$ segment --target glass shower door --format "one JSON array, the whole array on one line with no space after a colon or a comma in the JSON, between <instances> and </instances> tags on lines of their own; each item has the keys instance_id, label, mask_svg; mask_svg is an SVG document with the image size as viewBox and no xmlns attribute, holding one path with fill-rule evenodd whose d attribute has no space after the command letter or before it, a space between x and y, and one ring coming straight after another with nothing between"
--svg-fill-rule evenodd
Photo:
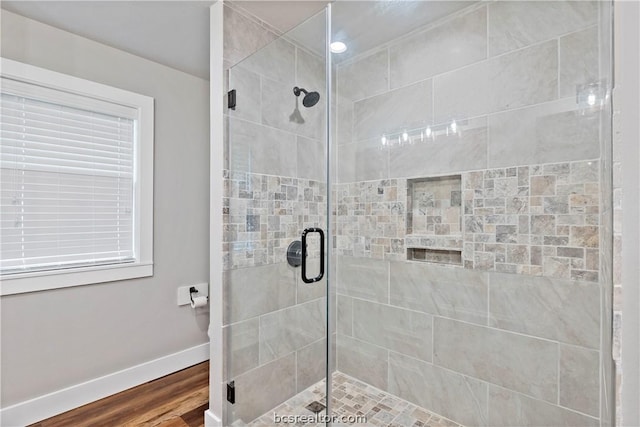
<instances>
[{"instance_id":1,"label":"glass shower door","mask_svg":"<svg viewBox=\"0 0 640 427\"><path fill-rule=\"evenodd\" d=\"M231 106L227 112L227 167L225 172L224 233L225 302L224 323L225 372L228 391L225 425L243 425L259 419L262 424L273 424L278 416L290 415L290 410L279 405L325 378L326 366L327 303L324 264L327 194L325 150L327 104L325 42L326 14L322 12L266 46L230 69L228 74ZM325 404L322 395L309 401Z\"/></svg>"}]
</instances>

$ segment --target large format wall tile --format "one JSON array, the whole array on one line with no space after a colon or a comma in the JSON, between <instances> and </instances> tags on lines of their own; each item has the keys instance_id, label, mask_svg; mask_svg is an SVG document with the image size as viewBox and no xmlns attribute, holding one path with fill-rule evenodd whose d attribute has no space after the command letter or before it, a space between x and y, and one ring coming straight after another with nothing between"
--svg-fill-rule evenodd
<instances>
[{"instance_id":1,"label":"large format wall tile","mask_svg":"<svg viewBox=\"0 0 640 427\"><path fill-rule=\"evenodd\" d=\"M431 364L395 353L390 351L389 358L389 392L395 395L446 417L467 426L487 426L487 384L472 378L435 366Z\"/></svg>"},{"instance_id":2,"label":"large format wall tile","mask_svg":"<svg viewBox=\"0 0 640 427\"><path fill-rule=\"evenodd\" d=\"M360 298L376 302L387 303L389 298L388 291L388 272L389 266L388 262L374 259L358 258L342 256L337 259L337 278L336 282L337 292L344 295Z\"/></svg>"},{"instance_id":3,"label":"large format wall tile","mask_svg":"<svg viewBox=\"0 0 640 427\"><path fill-rule=\"evenodd\" d=\"M260 317L260 363L263 364L292 352L323 338L326 334L326 306L323 299L319 299L306 303L300 304L272 313L266 314Z\"/></svg>"},{"instance_id":4,"label":"large format wall tile","mask_svg":"<svg viewBox=\"0 0 640 427\"><path fill-rule=\"evenodd\" d=\"M388 90L388 72L389 68L388 61L388 50L384 49L350 62L343 65L339 65L336 72L337 84L337 90L340 95L352 101L357 101L371 96L380 94Z\"/></svg>"},{"instance_id":5,"label":"large format wall tile","mask_svg":"<svg viewBox=\"0 0 640 427\"><path fill-rule=\"evenodd\" d=\"M336 314L337 318L337 333L348 336L353 336L353 298L341 295L337 295L337 310Z\"/></svg>"},{"instance_id":6,"label":"large format wall tile","mask_svg":"<svg viewBox=\"0 0 640 427\"><path fill-rule=\"evenodd\" d=\"M297 277L296 279L297 285L296 302L299 304L320 298L326 296L326 277L321 280L321 281L313 283L307 283L303 282L300 276L300 271L301 270L297 269L296 275ZM318 226L324 228L324 224L315 224Z\"/></svg>"},{"instance_id":7,"label":"large format wall tile","mask_svg":"<svg viewBox=\"0 0 640 427\"><path fill-rule=\"evenodd\" d=\"M528 427L532 426L543 427L599 427L599 422L596 418L592 418L552 404L528 397L518 393L490 385L489 390L489 425L497 427Z\"/></svg>"},{"instance_id":8,"label":"large format wall tile","mask_svg":"<svg viewBox=\"0 0 640 427\"><path fill-rule=\"evenodd\" d=\"M339 92L335 95L336 105L334 117L335 128L336 132L335 141L338 146L345 144L351 143L353 138L353 115L354 103ZM342 168L338 168L339 171Z\"/></svg>"},{"instance_id":9,"label":"large format wall tile","mask_svg":"<svg viewBox=\"0 0 640 427\"><path fill-rule=\"evenodd\" d=\"M599 352L578 347L561 345L560 350L559 403L563 406L597 417L599 414Z\"/></svg>"},{"instance_id":10,"label":"large format wall tile","mask_svg":"<svg viewBox=\"0 0 640 427\"><path fill-rule=\"evenodd\" d=\"M599 81L598 32L598 28L595 26L588 29L561 37L559 42L560 50L560 96L576 97L576 85L583 85L589 83L593 83Z\"/></svg>"},{"instance_id":11,"label":"large format wall tile","mask_svg":"<svg viewBox=\"0 0 640 427\"><path fill-rule=\"evenodd\" d=\"M338 181L341 183L372 180L388 178L389 174L389 150L381 147L380 138L339 145L337 149L337 155Z\"/></svg>"},{"instance_id":12,"label":"large format wall tile","mask_svg":"<svg viewBox=\"0 0 640 427\"><path fill-rule=\"evenodd\" d=\"M225 273L225 292L224 296L225 306L225 324L233 323L284 308L291 306L295 303L295 297L296 271L285 263L280 263L263 266L230 270Z\"/></svg>"},{"instance_id":13,"label":"large format wall tile","mask_svg":"<svg viewBox=\"0 0 640 427\"><path fill-rule=\"evenodd\" d=\"M291 177L297 176L296 156L296 136L290 133L238 119L229 118L229 168L234 171L239 171Z\"/></svg>"},{"instance_id":14,"label":"large format wall tile","mask_svg":"<svg viewBox=\"0 0 640 427\"><path fill-rule=\"evenodd\" d=\"M229 65L234 65L266 45L277 38L276 34L234 9L226 6L224 8L224 52L223 57L227 60Z\"/></svg>"},{"instance_id":15,"label":"large format wall tile","mask_svg":"<svg viewBox=\"0 0 640 427\"><path fill-rule=\"evenodd\" d=\"M227 114L231 117L239 118L256 123L261 123L261 110L260 97L256 96L261 90L261 84L259 75L240 66L236 66L229 70L229 89L236 89L236 109L227 109Z\"/></svg>"},{"instance_id":16,"label":"large format wall tile","mask_svg":"<svg viewBox=\"0 0 640 427\"><path fill-rule=\"evenodd\" d=\"M235 378L236 402L233 406L229 406L232 412L231 416L233 420L241 420L248 423L285 401L296 393L295 366L295 353L291 354L255 369Z\"/></svg>"},{"instance_id":17,"label":"large format wall tile","mask_svg":"<svg viewBox=\"0 0 640 427\"><path fill-rule=\"evenodd\" d=\"M278 38L252 55L241 63L242 67L250 70L269 79L288 84L293 84L295 80L295 63L296 49L294 45L282 38Z\"/></svg>"},{"instance_id":18,"label":"large format wall tile","mask_svg":"<svg viewBox=\"0 0 640 427\"><path fill-rule=\"evenodd\" d=\"M324 161L325 151L325 146L324 141L297 136L297 165L298 177L320 181L326 181L326 162Z\"/></svg>"},{"instance_id":19,"label":"large format wall tile","mask_svg":"<svg viewBox=\"0 0 640 427\"><path fill-rule=\"evenodd\" d=\"M337 370L383 390L387 390L388 378L388 352L387 350L359 340L338 334L336 347L337 357Z\"/></svg>"},{"instance_id":20,"label":"large format wall tile","mask_svg":"<svg viewBox=\"0 0 640 427\"><path fill-rule=\"evenodd\" d=\"M353 304L353 336L358 339L410 356L427 361L432 361L432 317L422 313L372 302L354 299Z\"/></svg>"},{"instance_id":21,"label":"large format wall tile","mask_svg":"<svg viewBox=\"0 0 640 427\"><path fill-rule=\"evenodd\" d=\"M489 144L489 168L502 167L592 159L599 157L599 113L581 111L576 108L575 87L573 97L517 110L490 115L488 120L490 137Z\"/></svg>"},{"instance_id":22,"label":"large format wall tile","mask_svg":"<svg viewBox=\"0 0 640 427\"><path fill-rule=\"evenodd\" d=\"M300 48L296 48L296 74L295 85L304 88L309 92L314 91L318 92L322 101L326 100L326 64L323 58L310 53ZM316 109L322 104L317 104Z\"/></svg>"},{"instance_id":23,"label":"large format wall tile","mask_svg":"<svg viewBox=\"0 0 640 427\"><path fill-rule=\"evenodd\" d=\"M598 283L593 283L543 277L534 277L510 274L490 273L490 325L500 328L577 345L598 348L600 337L599 333L600 323L599 313L600 305Z\"/></svg>"},{"instance_id":24,"label":"large format wall tile","mask_svg":"<svg viewBox=\"0 0 640 427\"><path fill-rule=\"evenodd\" d=\"M488 276L485 272L443 267L438 265L403 262L391 262L390 267L390 304L428 313L481 324L487 324L488 282Z\"/></svg>"},{"instance_id":25,"label":"large format wall tile","mask_svg":"<svg viewBox=\"0 0 640 427\"><path fill-rule=\"evenodd\" d=\"M297 351L296 366L296 391L299 393L321 380L326 376L326 339L322 339L302 348Z\"/></svg>"},{"instance_id":26,"label":"large format wall tile","mask_svg":"<svg viewBox=\"0 0 640 427\"><path fill-rule=\"evenodd\" d=\"M489 52L491 56L553 38L584 28L597 22L598 14L598 1L498 1L489 4L488 16Z\"/></svg>"},{"instance_id":27,"label":"large format wall tile","mask_svg":"<svg viewBox=\"0 0 640 427\"><path fill-rule=\"evenodd\" d=\"M401 132L405 129L411 129L432 124L432 84L431 79L356 102L354 106L354 136L357 141L372 138L380 141L383 134L396 133Z\"/></svg>"},{"instance_id":28,"label":"large format wall tile","mask_svg":"<svg viewBox=\"0 0 640 427\"><path fill-rule=\"evenodd\" d=\"M226 351L224 359L225 366L224 371L225 378L232 378L259 366L259 324L258 317L245 321L225 326L223 330L224 347Z\"/></svg>"},{"instance_id":29,"label":"large format wall tile","mask_svg":"<svg viewBox=\"0 0 640 427\"><path fill-rule=\"evenodd\" d=\"M471 65L462 69L434 77L434 98L435 122L440 123L453 119L458 120L504 110L520 107L557 99L558 73L557 43L555 40Z\"/></svg>"},{"instance_id":30,"label":"large format wall tile","mask_svg":"<svg viewBox=\"0 0 640 427\"><path fill-rule=\"evenodd\" d=\"M483 169L487 167L487 142L486 117L471 120L471 126L460 133L447 136L442 134L432 140L427 140L423 142L417 141L415 143L398 146L390 146L389 151L389 178L412 177L420 177L452 173L468 170Z\"/></svg>"},{"instance_id":31,"label":"large format wall tile","mask_svg":"<svg viewBox=\"0 0 640 427\"><path fill-rule=\"evenodd\" d=\"M547 341L473 325L442 318L434 317L434 364L480 379L545 400L553 402L557 401L557 344Z\"/></svg>"},{"instance_id":32,"label":"large format wall tile","mask_svg":"<svg viewBox=\"0 0 640 427\"><path fill-rule=\"evenodd\" d=\"M262 78L261 106L262 108L262 123L268 126L283 130L310 138L317 139L323 138L324 130L323 126L325 111L324 105L326 100L322 98L315 106L308 108L304 107L302 103L303 93L297 98L293 92L294 85L293 80L286 82L280 82L266 78ZM300 123L290 118L297 107L299 114L303 119L305 123ZM293 162L290 153L286 155L289 162Z\"/></svg>"},{"instance_id":33,"label":"large format wall tile","mask_svg":"<svg viewBox=\"0 0 640 427\"><path fill-rule=\"evenodd\" d=\"M458 68L481 60L486 58L487 28L487 21L486 7L482 8L452 19L436 27L417 34L390 46L390 52L391 87L395 88L408 85L444 72Z\"/></svg>"}]
</instances>

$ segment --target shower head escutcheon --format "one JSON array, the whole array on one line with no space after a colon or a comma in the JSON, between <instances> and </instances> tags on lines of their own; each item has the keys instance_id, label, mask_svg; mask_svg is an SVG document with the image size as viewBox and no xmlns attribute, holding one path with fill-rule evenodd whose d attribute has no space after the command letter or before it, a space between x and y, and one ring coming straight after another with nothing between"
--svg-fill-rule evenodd
<instances>
[{"instance_id":1,"label":"shower head escutcheon","mask_svg":"<svg viewBox=\"0 0 640 427\"><path fill-rule=\"evenodd\" d=\"M299 97L301 93L304 93L305 95L302 102L304 106L308 108L316 105L320 98L319 92L309 92L303 88L296 87L293 88L294 96Z\"/></svg>"}]
</instances>

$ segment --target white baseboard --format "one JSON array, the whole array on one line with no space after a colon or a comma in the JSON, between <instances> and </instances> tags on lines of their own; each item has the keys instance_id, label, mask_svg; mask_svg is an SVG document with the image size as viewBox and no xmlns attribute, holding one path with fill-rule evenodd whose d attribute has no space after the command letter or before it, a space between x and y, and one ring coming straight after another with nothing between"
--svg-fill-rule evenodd
<instances>
[{"instance_id":1,"label":"white baseboard","mask_svg":"<svg viewBox=\"0 0 640 427\"><path fill-rule=\"evenodd\" d=\"M205 411L205 427L219 427L223 426L223 423L221 418L220 418L210 410Z\"/></svg>"},{"instance_id":2,"label":"white baseboard","mask_svg":"<svg viewBox=\"0 0 640 427\"><path fill-rule=\"evenodd\" d=\"M147 362L101 377L26 401L4 408L0 409L0 426L7 427L25 426L59 414L161 377L209 359L209 342L176 353Z\"/></svg>"}]
</instances>

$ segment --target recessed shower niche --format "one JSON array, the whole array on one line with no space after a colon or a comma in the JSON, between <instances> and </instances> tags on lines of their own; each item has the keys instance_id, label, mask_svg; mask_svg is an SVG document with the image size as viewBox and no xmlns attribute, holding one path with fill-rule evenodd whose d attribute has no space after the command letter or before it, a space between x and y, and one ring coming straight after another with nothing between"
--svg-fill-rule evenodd
<instances>
[{"instance_id":1,"label":"recessed shower niche","mask_svg":"<svg viewBox=\"0 0 640 427\"><path fill-rule=\"evenodd\" d=\"M406 238L407 254L407 259L418 261L462 265L462 207L461 175L449 176L409 179L407 183L407 234Z\"/></svg>"}]
</instances>

